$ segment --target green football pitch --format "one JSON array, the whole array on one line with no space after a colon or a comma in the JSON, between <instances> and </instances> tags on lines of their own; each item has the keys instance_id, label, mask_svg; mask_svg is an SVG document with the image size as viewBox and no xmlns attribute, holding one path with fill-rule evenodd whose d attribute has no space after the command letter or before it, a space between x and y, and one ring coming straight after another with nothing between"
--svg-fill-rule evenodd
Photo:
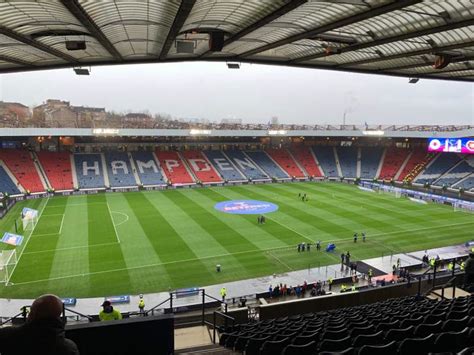
<instances>
[{"instance_id":1,"label":"green football pitch","mask_svg":"<svg viewBox=\"0 0 474 355\"><path fill-rule=\"evenodd\" d=\"M82 297L155 292L178 288L201 286L338 263L339 252L350 250L354 260L358 260L400 252L421 250L462 243L473 238L474 219L471 213L453 211L452 207L434 204L417 204L405 198L363 191L352 185L337 183L307 183L274 184L85 195L23 201L17 204L0 223L0 232L14 231L14 223L24 206L40 210L40 218L33 231L25 232L25 240L17 249L18 260L8 285L0 284L0 297L32 298L44 293L54 293L64 297ZM232 215L215 210L214 206L218 201L248 199L268 201L279 205L278 211L268 214L266 225L257 225L256 215ZM337 245L336 253L316 252L296 253L296 244L303 242L313 242L321 239L323 248L331 241ZM366 243L352 241L353 232L364 232L368 235ZM298 197L298 193L307 193L309 201L304 203ZM215 264L222 264L222 273L215 272ZM4 244L0 248L10 248Z\"/></svg>"}]
</instances>

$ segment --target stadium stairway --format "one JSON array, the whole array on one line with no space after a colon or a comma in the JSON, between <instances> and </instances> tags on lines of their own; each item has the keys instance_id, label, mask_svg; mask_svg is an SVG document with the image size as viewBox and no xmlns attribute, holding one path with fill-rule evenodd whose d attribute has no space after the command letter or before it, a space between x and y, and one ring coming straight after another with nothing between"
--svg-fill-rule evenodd
<instances>
[{"instance_id":1,"label":"stadium stairway","mask_svg":"<svg viewBox=\"0 0 474 355\"><path fill-rule=\"evenodd\" d=\"M390 180L395 179L397 175L400 171L406 160L408 159L410 152L408 149L394 147L390 147L385 150L385 155L381 170L378 178L382 180Z\"/></svg>"},{"instance_id":2,"label":"stadium stairway","mask_svg":"<svg viewBox=\"0 0 474 355\"><path fill-rule=\"evenodd\" d=\"M127 153L121 152L105 152L105 157L110 186L113 187L128 187L137 186L139 182L136 181L131 165L130 159Z\"/></svg>"},{"instance_id":3,"label":"stadium stairway","mask_svg":"<svg viewBox=\"0 0 474 355\"><path fill-rule=\"evenodd\" d=\"M230 181L246 181L247 179L236 167L223 153L222 151L214 150L203 151L203 153L210 163L211 162L215 168L225 180Z\"/></svg>"},{"instance_id":4,"label":"stadium stairway","mask_svg":"<svg viewBox=\"0 0 474 355\"><path fill-rule=\"evenodd\" d=\"M86 189L95 188L104 188L105 186L104 173L101 154L93 153L75 153L74 156L74 161L77 177L78 184L80 188Z\"/></svg>"},{"instance_id":5,"label":"stadium stairway","mask_svg":"<svg viewBox=\"0 0 474 355\"><path fill-rule=\"evenodd\" d=\"M251 158L259 168L260 167L269 177L279 179L290 179L290 177L277 162L276 162L264 151L246 151L245 154Z\"/></svg>"},{"instance_id":6,"label":"stadium stairway","mask_svg":"<svg viewBox=\"0 0 474 355\"><path fill-rule=\"evenodd\" d=\"M25 190L32 192L42 192L46 190L46 186L42 182L32 158L30 152L25 150L8 150L4 149L0 151L0 157L7 166L8 168Z\"/></svg>"},{"instance_id":7,"label":"stadium stairway","mask_svg":"<svg viewBox=\"0 0 474 355\"><path fill-rule=\"evenodd\" d=\"M299 167L297 163L286 149L276 149L267 149L266 152L281 168L285 170L287 174L291 177L298 178L305 178L306 176L303 170Z\"/></svg>"},{"instance_id":8,"label":"stadium stairway","mask_svg":"<svg viewBox=\"0 0 474 355\"><path fill-rule=\"evenodd\" d=\"M335 156L334 149L333 147L319 146L317 147L313 147L311 148L317 159L323 172L326 177L339 177L338 169Z\"/></svg>"},{"instance_id":9,"label":"stadium stairway","mask_svg":"<svg viewBox=\"0 0 474 355\"><path fill-rule=\"evenodd\" d=\"M405 180L409 182L413 181L414 178L422 172L427 165L436 155L432 153L428 153L422 149L415 149L412 153L401 172L396 181L403 181Z\"/></svg>"},{"instance_id":10,"label":"stadium stairway","mask_svg":"<svg viewBox=\"0 0 474 355\"><path fill-rule=\"evenodd\" d=\"M218 183L223 182L223 178L219 174L212 164L209 161L205 155L200 151L184 151L180 154L186 161L190 169L199 181L205 183Z\"/></svg>"},{"instance_id":11,"label":"stadium stairway","mask_svg":"<svg viewBox=\"0 0 474 355\"><path fill-rule=\"evenodd\" d=\"M166 185L166 181L162 170L154 156L153 152L143 151L133 152L131 154L133 163L134 163L136 171L142 184L145 186L151 186Z\"/></svg>"},{"instance_id":12,"label":"stadium stairway","mask_svg":"<svg viewBox=\"0 0 474 355\"><path fill-rule=\"evenodd\" d=\"M158 151L158 149L155 153L161 165L168 180L172 184L194 184L195 182L193 178L186 168L185 164L182 160L177 152L173 151Z\"/></svg>"},{"instance_id":13,"label":"stadium stairway","mask_svg":"<svg viewBox=\"0 0 474 355\"><path fill-rule=\"evenodd\" d=\"M293 156L299 163L304 169L309 176L316 178L325 176L324 175L320 168L316 158L314 154L311 149L305 146L292 147L291 152Z\"/></svg>"},{"instance_id":14,"label":"stadium stairway","mask_svg":"<svg viewBox=\"0 0 474 355\"><path fill-rule=\"evenodd\" d=\"M37 153L38 159L41 164L49 182L52 188L56 190L73 190L73 181L71 167L71 161L69 152L55 152L41 151Z\"/></svg>"},{"instance_id":15,"label":"stadium stairway","mask_svg":"<svg viewBox=\"0 0 474 355\"><path fill-rule=\"evenodd\" d=\"M222 153L232 162L232 164L235 166L249 179L256 180L269 180L269 176L246 155L242 151L238 150L229 150Z\"/></svg>"}]
</instances>

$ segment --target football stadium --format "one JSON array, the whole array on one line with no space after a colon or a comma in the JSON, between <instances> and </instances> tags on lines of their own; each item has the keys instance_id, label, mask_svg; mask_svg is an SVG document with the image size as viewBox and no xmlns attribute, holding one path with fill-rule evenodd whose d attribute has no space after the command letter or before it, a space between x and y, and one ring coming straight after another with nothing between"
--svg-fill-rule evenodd
<instances>
[{"instance_id":1,"label":"football stadium","mask_svg":"<svg viewBox=\"0 0 474 355\"><path fill-rule=\"evenodd\" d=\"M312 122L282 123L275 117L263 124L232 118L219 121L174 118L139 111L122 113L54 97L33 105L0 100L0 354L474 354L474 133L474 5L473 1L383 0L283 0L257 1L235 0L117 1L53 0L0 2L0 79L48 70L51 80L40 85L55 87L55 72L65 68L80 76L94 76L96 68L114 67L118 72L141 64L186 66L203 61L238 73L251 64L311 72L317 71L388 80L396 77L410 87L424 81L472 86L466 102L469 124L418 124L415 111L412 124L348 124L345 117L352 109L345 109L342 124L322 123L320 109ZM202 106L213 106L220 98L212 95ZM392 96L389 84L379 97ZM198 78L191 92L201 90ZM457 94L445 92L447 102ZM176 86L184 80L177 71ZM30 85L22 76L21 87ZM67 83L73 89L76 76ZM404 110L395 106L386 111Z\"/></svg>"}]
</instances>

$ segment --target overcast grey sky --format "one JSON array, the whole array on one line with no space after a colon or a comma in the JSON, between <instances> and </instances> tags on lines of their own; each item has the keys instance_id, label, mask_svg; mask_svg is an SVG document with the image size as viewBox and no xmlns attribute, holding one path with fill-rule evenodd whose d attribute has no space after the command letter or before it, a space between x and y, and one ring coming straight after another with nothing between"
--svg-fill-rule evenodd
<instances>
[{"instance_id":1,"label":"overcast grey sky","mask_svg":"<svg viewBox=\"0 0 474 355\"><path fill-rule=\"evenodd\" d=\"M39 104L49 98L68 100L74 105L104 107L108 110L125 111L139 111L148 110L153 113L166 113L175 117L190 118L204 118L218 122L223 118L241 118L246 122L268 122L272 116L278 117L281 123L340 124L345 110L348 124L468 124L474 124L474 84L429 80L422 80L416 85L407 84L408 79L297 68L242 64L241 70L228 70L225 63L174 63L101 67L93 67L90 76L76 76L71 69L43 71L0 75L0 100L20 102L30 106Z\"/></svg>"}]
</instances>

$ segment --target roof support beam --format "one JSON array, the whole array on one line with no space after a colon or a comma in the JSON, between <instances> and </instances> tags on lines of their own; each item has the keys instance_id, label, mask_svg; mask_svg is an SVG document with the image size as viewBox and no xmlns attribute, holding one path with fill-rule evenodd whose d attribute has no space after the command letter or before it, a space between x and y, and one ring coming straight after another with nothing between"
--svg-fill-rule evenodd
<instances>
[{"instance_id":1,"label":"roof support beam","mask_svg":"<svg viewBox=\"0 0 474 355\"><path fill-rule=\"evenodd\" d=\"M386 68L383 70L391 70L389 71L398 70L404 70L408 69L424 67L429 66L433 66L433 62L427 62L425 63L420 63L404 65L395 67ZM456 57L452 58L450 64L454 63L467 62L474 60L474 56L458 56L460 57ZM433 73L437 73L446 72L444 69L443 71L437 70L433 70L432 74Z\"/></svg>"},{"instance_id":2,"label":"roof support beam","mask_svg":"<svg viewBox=\"0 0 474 355\"><path fill-rule=\"evenodd\" d=\"M224 42L224 47L238 40L252 32L264 26L290 12L307 2L309 0L290 0L290 1L278 9L262 18L228 38ZM202 57L212 53L211 51L206 51L200 56Z\"/></svg>"},{"instance_id":3,"label":"roof support beam","mask_svg":"<svg viewBox=\"0 0 474 355\"><path fill-rule=\"evenodd\" d=\"M77 59L62 52L56 49L46 45L28 36L19 33L4 26L0 26L0 34L4 35L17 41L35 48L40 50L51 55L62 59L70 63L74 64L78 64L79 62Z\"/></svg>"},{"instance_id":4,"label":"roof support beam","mask_svg":"<svg viewBox=\"0 0 474 355\"><path fill-rule=\"evenodd\" d=\"M172 25L169 30L167 37L164 43L160 54L159 55L159 59L162 60L166 58L173 42L179 33L181 29L189 15L196 1L197 0L182 0L179 8L176 14Z\"/></svg>"},{"instance_id":5,"label":"roof support beam","mask_svg":"<svg viewBox=\"0 0 474 355\"><path fill-rule=\"evenodd\" d=\"M23 66L32 66L33 64L29 62L25 61L21 60L23 59L16 58L6 55L0 55L0 61L3 61L11 63L16 64Z\"/></svg>"},{"instance_id":6,"label":"roof support beam","mask_svg":"<svg viewBox=\"0 0 474 355\"><path fill-rule=\"evenodd\" d=\"M347 17L302 33L286 38L243 53L239 55L240 58L247 57L300 40L308 38L342 27L358 22L377 16L391 12L422 2L422 0L400 0L394 1L386 5L380 6L358 14Z\"/></svg>"},{"instance_id":7,"label":"roof support beam","mask_svg":"<svg viewBox=\"0 0 474 355\"><path fill-rule=\"evenodd\" d=\"M474 40L470 40L472 41L455 44L450 45L431 48L409 52L400 53L395 55L379 57L375 58L368 59L355 62L350 62L337 65L331 67L350 67L360 65L375 63L382 61L386 61L391 60L403 58L428 54L437 54L442 52L447 51L465 48L474 46Z\"/></svg>"},{"instance_id":8,"label":"roof support beam","mask_svg":"<svg viewBox=\"0 0 474 355\"><path fill-rule=\"evenodd\" d=\"M436 33L452 30L474 25L474 19L469 19L455 23L451 23L435 27L432 27L417 31L378 39L372 41L351 45L345 47L337 48L337 53L329 54L330 55L337 55L337 54L349 52L386 44L424 36ZM328 56L326 53L316 53L318 54L309 55L292 60L294 63L307 61Z\"/></svg>"},{"instance_id":9,"label":"roof support beam","mask_svg":"<svg viewBox=\"0 0 474 355\"><path fill-rule=\"evenodd\" d=\"M103 33L99 27L92 19L78 2L77 0L61 0L61 2L78 21L86 28L90 35L97 39L100 44L117 60L123 60L122 56L118 51Z\"/></svg>"}]
</instances>

